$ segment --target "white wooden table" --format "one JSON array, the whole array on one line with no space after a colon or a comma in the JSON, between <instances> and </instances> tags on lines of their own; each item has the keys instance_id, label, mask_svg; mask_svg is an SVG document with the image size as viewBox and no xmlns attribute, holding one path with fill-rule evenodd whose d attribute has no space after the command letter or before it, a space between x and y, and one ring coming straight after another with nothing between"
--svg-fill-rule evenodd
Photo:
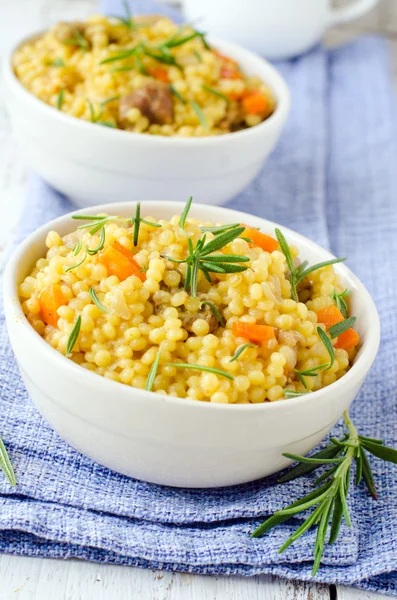
<instances>
[{"instance_id":1,"label":"white wooden table","mask_svg":"<svg viewBox=\"0 0 397 600\"><path fill-rule=\"evenodd\" d=\"M347 588L288 582L269 577L259 577L247 579L234 577L224 578L172 574L156 571L96 564L79 561L66 561L1 555L0 560L0 600L220 600L380 600L383 596ZM96 10L97 0L0 0L0 57L13 40L35 29L39 30L58 20L84 17ZM13 140L2 100L2 89L0 85L0 252L4 251L10 242L20 215L28 171ZM331 32L327 38L330 44L345 41L360 32L381 32L389 37L393 52L397 56L397 0L385 0L377 10L360 22Z\"/></svg>"}]
</instances>

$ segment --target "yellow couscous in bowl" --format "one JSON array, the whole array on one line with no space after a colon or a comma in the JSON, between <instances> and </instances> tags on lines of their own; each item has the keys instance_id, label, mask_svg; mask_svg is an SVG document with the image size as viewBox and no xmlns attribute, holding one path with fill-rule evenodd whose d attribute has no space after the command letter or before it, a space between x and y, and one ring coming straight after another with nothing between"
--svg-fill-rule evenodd
<instances>
[{"instance_id":1,"label":"yellow couscous in bowl","mask_svg":"<svg viewBox=\"0 0 397 600\"><path fill-rule=\"evenodd\" d=\"M105 126L154 135L190 137L224 134L256 125L268 118L275 111L275 99L270 88L258 78L245 75L240 69L238 63L209 46L203 34L187 25L179 26L163 16L146 16L133 19L130 15L125 18L99 16L89 17L85 22L60 22L39 37L22 45L13 55L13 67L18 78L29 91L45 102L72 116Z\"/></svg>"},{"instance_id":2,"label":"yellow couscous in bowl","mask_svg":"<svg viewBox=\"0 0 397 600\"><path fill-rule=\"evenodd\" d=\"M32 326L50 345L82 367L123 384L174 396L218 403L259 403L287 398L317 390L334 382L345 374L355 356L359 337L352 327L355 318L348 316L348 296L332 266L339 258L315 266L300 262L297 248L289 246L281 231L275 230L275 238L240 223L216 225L188 217L190 200L183 211L169 220L157 220L152 216L141 217L141 205L137 205L135 215L129 219L105 215L75 215L77 229L61 238L55 230L47 235L47 255L37 261L32 271L19 286L19 294L24 312Z\"/></svg>"}]
</instances>

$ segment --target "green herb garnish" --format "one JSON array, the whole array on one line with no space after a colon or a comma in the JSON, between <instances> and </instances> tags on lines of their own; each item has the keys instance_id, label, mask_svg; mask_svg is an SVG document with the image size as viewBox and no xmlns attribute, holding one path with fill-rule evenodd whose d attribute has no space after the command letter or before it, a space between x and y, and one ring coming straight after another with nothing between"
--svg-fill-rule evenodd
<instances>
[{"instance_id":1,"label":"green herb garnish","mask_svg":"<svg viewBox=\"0 0 397 600\"><path fill-rule=\"evenodd\" d=\"M200 229L203 233L207 232L211 232L215 235L219 235L219 234L229 230L231 229L235 229L237 227L241 227L241 224L237 223L233 223L235 224L230 224L217 226L205 227L200 227Z\"/></svg>"},{"instance_id":2,"label":"green herb garnish","mask_svg":"<svg viewBox=\"0 0 397 600\"><path fill-rule=\"evenodd\" d=\"M164 255L161 256L173 262L187 264L185 279L185 289L190 289L191 297L197 297L197 287L199 270L201 271L208 281L211 282L210 272L222 274L240 272L245 271L248 267L232 263L249 262L249 258L245 256L231 255L224 254L214 255L213 253L225 247L245 231L245 226L240 226L219 234L212 240L206 244L206 234L198 240L194 249L191 239L188 237L188 256L184 259L177 259Z\"/></svg>"},{"instance_id":3,"label":"green herb garnish","mask_svg":"<svg viewBox=\"0 0 397 600\"><path fill-rule=\"evenodd\" d=\"M193 199L193 198L194 197L190 196L185 206L184 210L183 210L180 218L179 225L182 230L184 230L186 219L188 215Z\"/></svg>"},{"instance_id":4,"label":"green herb garnish","mask_svg":"<svg viewBox=\"0 0 397 600\"><path fill-rule=\"evenodd\" d=\"M200 307L204 306L208 306L211 310L221 326L225 327L226 323L224 318L221 314L217 306L211 302L209 301L202 301Z\"/></svg>"},{"instance_id":5,"label":"green herb garnish","mask_svg":"<svg viewBox=\"0 0 397 600\"><path fill-rule=\"evenodd\" d=\"M219 91L204 84L202 86L204 90L220 98L226 102L228 104L230 104L230 100L229 99L226 95Z\"/></svg>"},{"instance_id":6,"label":"green herb garnish","mask_svg":"<svg viewBox=\"0 0 397 600\"><path fill-rule=\"evenodd\" d=\"M97 120L97 124L110 128L117 128L117 126L114 122L110 121L99 120L98 122Z\"/></svg>"},{"instance_id":7,"label":"green herb garnish","mask_svg":"<svg viewBox=\"0 0 397 600\"><path fill-rule=\"evenodd\" d=\"M53 61L47 63L48 66L57 67L65 67L65 63L62 58L58 58Z\"/></svg>"},{"instance_id":8,"label":"green herb garnish","mask_svg":"<svg viewBox=\"0 0 397 600\"><path fill-rule=\"evenodd\" d=\"M297 302L299 301L297 290L297 285L307 276L311 273L323 267L331 265L345 261L345 258L337 258L322 262L307 268L307 261L304 261L299 267L295 268L289 246L284 236L280 230L276 227L275 232L280 248L285 257L289 271L289 276L288 278L291 284L291 294L293 299Z\"/></svg>"},{"instance_id":9,"label":"green herb garnish","mask_svg":"<svg viewBox=\"0 0 397 600\"><path fill-rule=\"evenodd\" d=\"M352 292L350 290L346 288L343 292L337 294L335 288L332 293L331 298L334 300L337 307L345 318L346 318L347 314L347 304L345 300L345 298L349 296Z\"/></svg>"},{"instance_id":10,"label":"green herb garnish","mask_svg":"<svg viewBox=\"0 0 397 600\"><path fill-rule=\"evenodd\" d=\"M73 37L62 42L66 45L76 46L80 48L80 49L85 52L89 49L89 44L85 37L77 30L79 29L74 29L73 32Z\"/></svg>"},{"instance_id":11,"label":"green herb garnish","mask_svg":"<svg viewBox=\"0 0 397 600\"><path fill-rule=\"evenodd\" d=\"M202 127L207 129L208 128L208 124L206 120L205 116L202 110L195 100L191 100L190 103L199 120Z\"/></svg>"},{"instance_id":12,"label":"green herb garnish","mask_svg":"<svg viewBox=\"0 0 397 600\"><path fill-rule=\"evenodd\" d=\"M129 49L127 49L119 53L102 60L99 64L101 65L125 59L130 57L134 55L139 47L139 45Z\"/></svg>"},{"instance_id":13,"label":"green herb garnish","mask_svg":"<svg viewBox=\"0 0 397 600\"><path fill-rule=\"evenodd\" d=\"M66 347L66 356L69 356L72 352L78 338L80 332L81 324L81 316L80 314L77 318L77 319L69 336Z\"/></svg>"},{"instance_id":14,"label":"green herb garnish","mask_svg":"<svg viewBox=\"0 0 397 600\"><path fill-rule=\"evenodd\" d=\"M1 438L0 439L0 467L4 473L8 480L11 486L15 487L16 483L16 479L14 470L12 465L7 451Z\"/></svg>"},{"instance_id":15,"label":"green herb garnish","mask_svg":"<svg viewBox=\"0 0 397 600\"><path fill-rule=\"evenodd\" d=\"M61 110L63 104L64 98L65 87L62 87L59 92L57 99L57 106L58 110Z\"/></svg>"},{"instance_id":16,"label":"green herb garnish","mask_svg":"<svg viewBox=\"0 0 397 600\"><path fill-rule=\"evenodd\" d=\"M224 377L230 380L234 380L234 377L230 374L224 371L214 368L194 364L186 363L166 363L167 366L173 366L179 368L183 368L196 370L213 373Z\"/></svg>"},{"instance_id":17,"label":"green herb garnish","mask_svg":"<svg viewBox=\"0 0 397 600\"><path fill-rule=\"evenodd\" d=\"M103 306L98 297L94 288L95 287L91 287L89 291L89 294L95 305L103 312L108 313L109 311L108 309Z\"/></svg>"},{"instance_id":18,"label":"green herb garnish","mask_svg":"<svg viewBox=\"0 0 397 600\"><path fill-rule=\"evenodd\" d=\"M101 105L104 106L110 103L120 99L120 96L113 96L115 97L111 97L102 101L101 100Z\"/></svg>"},{"instance_id":19,"label":"green herb garnish","mask_svg":"<svg viewBox=\"0 0 397 600\"><path fill-rule=\"evenodd\" d=\"M194 54L196 58L199 63L202 61L202 58L199 52L195 49L193 50L193 54Z\"/></svg>"},{"instance_id":20,"label":"green herb garnish","mask_svg":"<svg viewBox=\"0 0 397 600\"><path fill-rule=\"evenodd\" d=\"M183 37L177 37L177 35L173 36L164 42L158 47L161 48L168 48L168 49L177 47L182 45L196 38L197 37L201 37L202 33L201 35L198 31L193 31L193 32Z\"/></svg>"},{"instance_id":21,"label":"green herb garnish","mask_svg":"<svg viewBox=\"0 0 397 600\"><path fill-rule=\"evenodd\" d=\"M169 84L169 88L174 96L178 99L181 103L186 104L186 100L183 97L175 88L172 84Z\"/></svg>"},{"instance_id":22,"label":"green herb garnish","mask_svg":"<svg viewBox=\"0 0 397 600\"><path fill-rule=\"evenodd\" d=\"M246 343L238 348L233 356L230 360L229 362L233 362L238 359L245 350L250 347L256 348L258 346L252 343Z\"/></svg>"},{"instance_id":23,"label":"green herb garnish","mask_svg":"<svg viewBox=\"0 0 397 600\"><path fill-rule=\"evenodd\" d=\"M289 399L302 396L303 395L310 393L309 391L304 391L300 392L293 390L285 389L284 391L284 395L286 399Z\"/></svg>"},{"instance_id":24,"label":"green herb garnish","mask_svg":"<svg viewBox=\"0 0 397 600\"><path fill-rule=\"evenodd\" d=\"M65 274L66 273L80 266L85 260L87 256L87 249L85 246L82 259L76 263L64 269ZM73 251L73 254L76 255L81 251L81 247L80 245L79 252L76 252L76 250Z\"/></svg>"},{"instance_id":25,"label":"green herb garnish","mask_svg":"<svg viewBox=\"0 0 397 600\"><path fill-rule=\"evenodd\" d=\"M304 377L314 377L318 375L320 371L325 370L329 370L333 365L335 360L335 356L334 349L331 342L329 338L322 328L318 326L317 328L317 332L327 351L330 359L329 363L325 363L311 368L306 370L302 370L294 369L294 371L305 388L307 387Z\"/></svg>"},{"instance_id":26,"label":"green herb garnish","mask_svg":"<svg viewBox=\"0 0 397 600\"><path fill-rule=\"evenodd\" d=\"M156 377L160 359L161 355L162 344L160 344L158 351L155 358L154 362L153 362L148 375L145 388L146 391L151 391L152 389L155 378Z\"/></svg>"},{"instance_id":27,"label":"green herb garnish","mask_svg":"<svg viewBox=\"0 0 397 600\"><path fill-rule=\"evenodd\" d=\"M278 482L283 483L309 473L323 465L332 465L316 481L314 485L319 486L312 492L283 509L276 512L252 533L252 537L260 537L272 528L309 509L314 509L299 528L295 532L282 546L279 551L280 554L310 528L317 525L317 530L312 575L316 574L319 568L329 527L329 544L334 543L338 536L341 523L344 518L347 525L351 527L351 522L346 498L349 492L351 468L354 460L356 464L356 473L355 484L359 485L363 479L371 496L377 498L374 480L367 454L368 452L383 460L397 464L397 450L384 446L382 441L361 436L360 437L346 410L343 417L348 433L340 440L331 439L331 444L311 457L307 458L286 453L286 457L299 462L299 465L288 471Z\"/></svg>"},{"instance_id":28,"label":"green herb garnish","mask_svg":"<svg viewBox=\"0 0 397 600\"><path fill-rule=\"evenodd\" d=\"M356 317L349 317L339 323L336 324L332 326L328 329L328 332L332 339L336 338L347 330L353 326L356 320Z\"/></svg>"}]
</instances>

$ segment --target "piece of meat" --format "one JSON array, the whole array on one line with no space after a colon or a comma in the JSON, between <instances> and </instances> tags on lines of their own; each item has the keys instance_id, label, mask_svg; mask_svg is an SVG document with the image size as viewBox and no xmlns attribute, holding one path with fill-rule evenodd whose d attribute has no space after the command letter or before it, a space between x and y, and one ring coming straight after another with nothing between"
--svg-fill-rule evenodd
<instances>
[{"instance_id":1,"label":"piece of meat","mask_svg":"<svg viewBox=\"0 0 397 600\"><path fill-rule=\"evenodd\" d=\"M84 37L85 29L86 26L85 23L78 21L74 21L70 22L61 22L57 24L54 31L54 35L57 40L62 43L69 43L73 40L76 39L76 46L80 45L79 44L76 37L76 32Z\"/></svg>"},{"instance_id":2,"label":"piece of meat","mask_svg":"<svg viewBox=\"0 0 397 600\"><path fill-rule=\"evenodd\" d=\"M304 341L304 337L301 333L294 331L286 331L280 329L277 335L279 344L286 345L290 347L295 347L298 343L302 343Z\"/></svg>"},{"instance_id":3,"label":"piece of meat","mask_svg":"<svg viewBox=\"0 0 397 600\"><path fill-rule=\"evenodd\" d=\"M194 313L187 312L179 315L182 320L182 324L184 329L189 332L193 332L192 327L194 322L198 319L204 319L209 325L209 334L216 330L219 324L218 320L211 310L209 308L204 310Z\"/></svg>"},{"instance_id":4,"label":"piece of meat","mask_svg":"<svg viewBox=\"0 0 397 600\"><path fill-rule=\"evenodd\" d=\"M121 98L119 108L119 116L122 127L126 127L132 125L128 121L127 117L128 111L132 108L138 108L143 116L147 117L150 123L163 125L172 123L174 118L172 95L169 86L159 81L152 81L128 95Z\"/></svg>"}]
</instances>

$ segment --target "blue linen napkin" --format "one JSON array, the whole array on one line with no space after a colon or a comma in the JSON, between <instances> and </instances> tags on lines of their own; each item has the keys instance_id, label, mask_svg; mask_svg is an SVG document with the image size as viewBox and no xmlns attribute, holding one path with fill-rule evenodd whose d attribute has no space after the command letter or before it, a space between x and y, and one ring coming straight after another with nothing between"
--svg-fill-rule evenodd
<instances>
[{"instance_id":1,"label":"blue linen napkin","mask_svg":"<svg viewBox=\"0 0 397 600\"><path fill-rule=\"evenodd\" d=\"M118 475L80 455L60 439L42 419L28 398L14 361L1 314L0 327L0 432L7 446L17 474L18 484L14 491L0 475L0 551L33 556L82 558L95 561L197 573L251 575L268 573L294 579L311 580L311 561L315 532L310 532L280 556L276 551L293 530L293 524L284 524L257 541L248 536L264 517L312 489L311 477L280 486L275 484L276 477L220 490L184 490L157 486ZM344 48L327 52L319 47L301 58L278 64L292 91L292 112L282 139L255 182L229 205L286 224L329 248L337 255L349 256L349 265L367 285L380 311L383 329L381 351L351 414L363 434L384 438L387 444L397 446L397 281L393 274L394 258L397 254L397 184L395 170L397 155L396 109L386 47L380 39L366 37ZM394 506L397 489L397 468L373 458L372 463L380 495L379 502L372 501L362 488L353 490L350 500L353 528L343 525L338 543L327 548L316 581L351 585L397 595L397 511ZM18 234L19 240L48 220L73 209L68 201L35 177L31 178L27 196L29 220L23 219ZM106 12L119 12L114 0L105 1ZM141 2L142 13L152 11L148 2Z\"/></svg>"}]
</instances>

